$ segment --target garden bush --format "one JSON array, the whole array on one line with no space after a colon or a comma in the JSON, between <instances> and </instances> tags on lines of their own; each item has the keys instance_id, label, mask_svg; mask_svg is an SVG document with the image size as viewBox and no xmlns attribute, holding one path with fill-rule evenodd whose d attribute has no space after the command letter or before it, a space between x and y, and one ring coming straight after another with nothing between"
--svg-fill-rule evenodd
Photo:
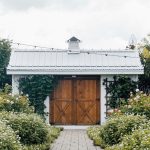
<instances>
[{"instance_id":1,"label":"garden bush","mask_svg":"<svg viewBox=\"0 0 150 150\"><path fill-rule=\"evenodd\" d=\"M33 107L31 107L28 99L28 96L18 95L12 96L10 92L10 94L4 93L6 92L1 92L0 95L0 111L4 111L2 110L7 111L22 112L29 113L33 113L34 111Z\"/></svg>"},{"instance_id":2,"label":"garden bush","mask_svg":"<svg viewBox=\"0 0 150 150\"><path fill-rule=\"evenodd\" d=\"M93 143L95 146L99 146L103 147L103 142L101 136L100 138L101 127L99 126L92 126L94 127L89 127L87 131L87 133L90 139L93 140Z\"/></svg>"},{"instance_id":3,"label":"garden bush","mask_svg":"<svg viewBox=\"0 0 150 150\"><path fill-rule=\"evenodd\" d=\"M50 148L50 144L59 136L61 129L59 128L54 127L50 126L47 126L48 130L48 133L47 138L44 143L40 144L25 145L24 148L26 150L49 150Z\"/></svg>"},{"instance_id":4,"label":"garden bush","mask_svg":"<svg viewBox=\"0 0 150 150\"><path fill-rule=\"evenodd\" d=\"M104 148L117 144L122 141L122 140L124 136L132 134L133 130L139 129L142 128L147 129L150 124L146 118L145 116L133 115L119 115L117 116L113 116L107 120L107 122L103 125L95 127L95 126L88 128L87 133L91 140L92 139L94 143L94 145L102 146L100 147Z\"/></svg>"},{"instance_id":5,"label":"garden bush","mask_svg":"<svg viewBox=\"0 0 150 150\"><path fill-rule=\"evenodd\" d=\"M143 94L143 92L139 92L141 91L137 92L135 96L134 97L131 92L131 95L131 96L128 101L128 104L126 105L121 106L121 112L131 114L136 114L134 115L140 114L138 115L143 115L147 116L148 119L150 119L150 95Z\"/></svg>"},{"instance_id":6,"label":"garden bush","mask_svg":"<svg viewBox=\"0 0 150 150\"><path fill-rule=\"evenodd\" d=\"M47 140L48 136L48 128L46 124L44 123L43 119L41 119L38 115L34 114L28 114L28 115L24 113L20 113L16 114L12 112L0 112L0 118L4 120L7 120L7 125L10 125L12 128L17 134L20 138L21 143L29 145L34 144L41 144Z\"/></svg>"},{"instance_id":7,"label":"garden bush","mask_svg":"<svg viewBox=\"0 0 150 150\"><path fill-rule=\"evenodd\" d=\"M133 131L134 132L130 135L126 135L123 139L122 142L116 145L106 148L106 150L149 150L150 148L150 129L141 129L137 130Z\"/></svg>"},{"instance_id":8,"label":"garden bush","mask_svg":"<svg viewBox=\"0 0 150 150\"><path fill-rule=\"evenodd\" d=\"M19 141L19 138L10 126L7 126L5 122L2 122L0 119L0 150L22 150L23 148Z\"/></svg>"},{"instance_id":9,"label":"garden bush","mask_svg":"<svg viewBox=\"0 0 150 150\"><path fill-rule=\"evenodd\" d=\"M123 139L121 138L125 135L131 134L134 129L138 129L141 125L147 122L147 119L143 116L125 115L121 115L117 117L113 117L107 120L107 121L101 128L100 136L106 145L106 146L109 145L113 145L118 143Z\"/></svg>"},{"instance_id":10,"label":"garden bush","mask_svg":"<svg viewBox=\"0 0 150 150\"><path fill-rule=\"evenodd\" d=\"M58 136L61 130L61 128L56 128L49 125L45 123L43 116L39 116L38 114L34 113L34 107L30 106L30 104L27 94L26 96L22 95L18 95L12 96L10 86L8 85L2 90L0 90L0 121L6 122L5 126L9 128L5 128L11 130L9 135L7 137L7 130L3 129L3 125L0 129L0 137L3 141L0 146L1 146L0 149L13 150L49 150L50 146L50 145ZM12 142L17 143L13 145L12 145L10 137L11 137L11 132L12 130ZM10 145L7 146L7 145L9 141L10 141ZM6 136L4 139L4 135ZM10 146L14 146L13 148Z\"/></svg>"}]
</instances>

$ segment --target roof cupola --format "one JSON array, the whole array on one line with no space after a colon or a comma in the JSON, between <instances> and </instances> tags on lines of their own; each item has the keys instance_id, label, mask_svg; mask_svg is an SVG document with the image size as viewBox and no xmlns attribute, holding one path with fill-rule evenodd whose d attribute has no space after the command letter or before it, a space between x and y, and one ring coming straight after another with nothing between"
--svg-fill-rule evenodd
<instances>
[{"instance_id":1,"label":"roof cupola","mask_svg":"<svg viewBox=\"0 0 150 150\"><path fill-rule=\"evenodd\" d=\"M68 45L68 49L73 50L79 50L80 49L79 44L81 41L75 37L74 36L72 37L68 40L67 41Z\"/></svg>"}]
</instances>

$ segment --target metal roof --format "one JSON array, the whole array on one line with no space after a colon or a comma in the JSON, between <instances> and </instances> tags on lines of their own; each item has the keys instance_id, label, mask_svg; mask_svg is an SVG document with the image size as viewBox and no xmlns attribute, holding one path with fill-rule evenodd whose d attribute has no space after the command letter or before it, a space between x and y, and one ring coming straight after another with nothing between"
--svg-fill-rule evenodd
<instances>
[{"instance_id":1,"label":"metal roof","mask_svg":"<svg viewBox=\"0 0 150 150\"><path fill-rule=\"evenodd\" d=\"M13 50L11 55L9 64L7 68L7 73L10 74L65 74L118 74L143 74L143 67L141 64L138 51L132 50L88 50L81 50L77 52L75 51L58 49L48 50L42 50L38 49L30 50L24 50L17 49Z\"/></svg>"}]
</instances>

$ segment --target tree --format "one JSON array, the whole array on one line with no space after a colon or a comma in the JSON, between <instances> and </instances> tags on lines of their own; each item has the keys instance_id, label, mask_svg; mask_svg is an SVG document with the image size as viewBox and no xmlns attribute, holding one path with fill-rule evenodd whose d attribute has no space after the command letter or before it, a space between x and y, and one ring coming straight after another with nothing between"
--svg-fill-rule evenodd
<instances>
[{"instance_id":1,"label":"tree","mask_svg":"<svg viewBox=\"0 0 150 150\"><path fill-rule=\"evenodd\" d=\"M9 40L4 39L0 39L0 89L2 89L5 85L6 83L11 84L11 76L7 75L6 72L6 68L9 62L9 60L11 52L11 45Z\"/></svg>"},{"instance_id":2,"label":"tree","mask_svg":"<svg viewBox=\"0 0 150 150\"><path fill-rule=\"evenodd\" d=\"M141 56L140 54L141 58L141 61L144 67L144 74L139 76L139 89L147 93L150 93L150 35L147 35L147 37L143 39L142 43L141 43L139 48L141 51Z\"/></svg>"}]
</instances>

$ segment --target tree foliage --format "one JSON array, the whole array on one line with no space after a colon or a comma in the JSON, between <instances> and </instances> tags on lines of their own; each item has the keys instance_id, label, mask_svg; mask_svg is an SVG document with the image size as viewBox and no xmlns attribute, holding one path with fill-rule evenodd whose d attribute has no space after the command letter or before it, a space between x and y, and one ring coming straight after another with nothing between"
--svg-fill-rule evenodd
<instances>
[{"instance_id":1,"label":"tree foliage","mask_svg":"<svg viewBox=\"0 0 150 150\"><path fill-rule=\"evenodd\" d=\"M35 112L36 112L41 115L44 115L44 109L45 107L44 102L47 96L49 96L52 91L54 88L57 82L57 77L55 76L56 77L49 75L31 75L24 78L21 78L19 84L20 89L24 94L28 94L31 105L35 107Z\"/></svg>"},{"instance_id":2,"label":"tree foliage","mask_svg":"<svg viewBox=\"0 0 150 150\"><path fill-rule=\"evenodd\" d=\"M4 39L0 39L0 89L2 89L5 85L6 83L11 84L11 76L7 75L6 72L6 68L9 62L9 60L11 52L11 45L9 40Z\"/></svg>"},{"instance_id":3,"label":"tree foliage","mask_svg":"<svg viewBox=\"0 0 150 150\"><path fill-rule=\"evenodd\" d=\"M143 63L144 69L144 74L139 76L139 86L140 90L141 90L147 93L150 93L150 39L149 41L150 36L150 34L148 37L144 39L143 43L141 44L140 49L142 49L141 56L140 54L142 65Z\"/></svg>"}]
</instances>

